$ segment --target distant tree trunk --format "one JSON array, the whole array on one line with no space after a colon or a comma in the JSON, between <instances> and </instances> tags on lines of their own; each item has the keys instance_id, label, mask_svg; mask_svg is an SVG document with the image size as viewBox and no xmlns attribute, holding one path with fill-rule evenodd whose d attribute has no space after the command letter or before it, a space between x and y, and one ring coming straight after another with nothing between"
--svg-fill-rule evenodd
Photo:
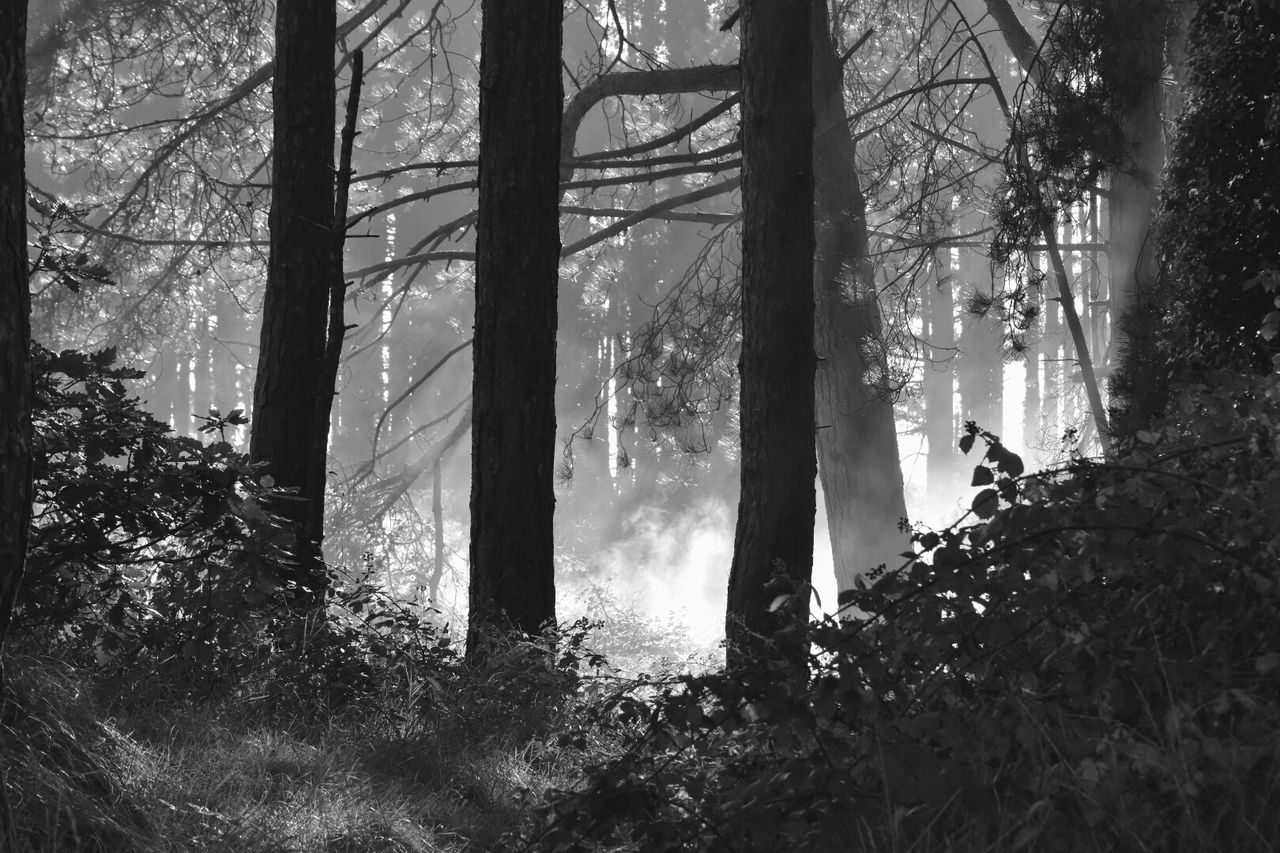
<instances>
[{"instance_id":1,"label":"distant tree trunk","mask_svg":"<svg viewBox=\"0 0 1280 853\"><path fill-rule=\"evenodd\" d=\"M742 0L743 184L741 415L741 493L729 587L726 625L730 665L762 646L760 637L779 625L782 613L807 616L807 604L770 614L767 610L773 595L767 584L778 567L796 584L808 584L812 570L816 471L814 389L815 373L813 263L813 99L809 5Z\"/></svg>"},{"instance_id":2,"label":"distant tree trunk","mask_svg":"<svg viewBox=\"0 0 1280 853\"><path fill-rule=\"evenodd\" d=\"M334 0L278 0L275 33L273 188L270 215L270 254L251 427L250 457L264 463L278 486L297 488L299 499L282 501L274 508L296 525L298 562L289 575L299 611L310 611L321 603L328 581L321 553L326 465L322 455L317 464L316 448L325 446L329 419L317 419L318 401L332 394L332 382L324 388L322 365L327 344L330 284L342 273L333 269L332 241L335 182L334 151L335 109L334 51L337 18Z\"/></svg>"},{"instance_id":3,"label":"distant tree trunk","mask_svg":"<svg viewBox=\"0 0 1280 853\"><path fill-rule=\"evenodd\" d=\"M973 421L983 428L999 434L1002 430L1003 413L1002 400L1002 374L999 347L999 331L993 320L987 317L963 316L957 368L960 381L961 417L962 421Z\"/></svg>"},{"instance_id":4,"label":"distant tree trunk","mask_svg":"<svg viewBox=\"0 0 1280 853\"><path fill-rule=\"evenodd\" d=\"M214 404L224 415L239 406L240 394L237 378L237 360L234 354L244 338L244 317L242 311L229 292L219 292L216 302L216 324L213 343L212 370L215 385L213 395Z\"/></svg>"},{"instance_id":5,"label":"distant tree trunk","mask_svg":"<svg viewBox=\"0 0 1280 853\"><path fill-rule=\"evenodd\" d=\"M892 398L872 384L871 375L887 373L882 349L876 345L881 334L881 319L869 257L864 198L855 169L855 145L847 123L840 61L828 33L825 0L812 3L813 97L818 130L813 147L816 247L813 279L816 304L815 340L821 361L816 370L817 451L838 591L853 588L856 577L882 564L891 564L910 542L898 527L907 514Z\"/></svg>"},{"instance_id":6,"label":"distant tree trunk","mask_svg":"<svg viewBox=\"0 0 1280 853\"><path fill-rule=\"evenodd\" d=\"M1055 452L1060 449L1063 432L1063 420L1060 415L1062 397L1066 393L1061 346L1063 330L1060 303L1050 295L1044 298L1044 320L1040 347L1044 364L1044 377L1041 398L1041 417L1042 429L1051 450Z\"/></svg>"},{"instance_id":7,"label":"distant tree trunk","mask_svg":"<svg viewBox=\"0 0 1280 853\"><path fill-rule=\"evenodd\" d=\"M1024 394L1022 414L1023 450L1029 452L1032 448L1037 446L1041 429L1040 419L1041 401L1040 369L1041 364L1040 341L1033 338L1023 354L1025 366L1024 387ZM1043 300L1037 291L1032 297L1043 313Z\"/></svg>"},{"instance_id":8,"label":"distant tree trunk","mask_svg":"<svg viewBox=\"0 0 1280 853\"><path fill-rule=\"evenodd\" d=\"M560 241L558 207L562 100L561 70L562 4L559 0L484 0L482 7L479 178L472 431L473 435L468 653L473 659L484 654L483 631L510 627L532 634L555 618L553 542L557 296Z\"/></svg>"},{"instance_id":9,"label":"distant tree trunk","mask_svg":"<svg viewBox=\"0 0 1280 853\"><path fill-rule=\"evenodd\" d=\"M192 431L192 402L190 382L191 357L185 350L179 349L177 344L168 359L167 381L173 431L180 436L189 436Z\"/></svg>"},{"instance_id":10,"label":"distant tree trunk","mask_svg":"<svg viewBox=\"0 0 1280 853\"><path fill-rule=\"evenodd\" d=\"M928 360L924 365L925 436L928 447L926 482L929 508L936 521L952 510L955 496L955 450L959 436L955 431L953 366L955 353L954 312L951 288L950 249L941 253L938 285L928 289Z\"/></svg>"},{"instance_id":11,"label":"distant tree trunk","mask_svg":"<svg viewBox=\"0 0 1280 853\"><path fill-rule=\"evenodd\" d=\"M439 587L443 575L445 556L444 552L445 544L442 491L442 458L437 458L432 467L432 509L433 531L433 567L428 582L428 601L433 604L438 603Z\"/></svg>"},{"instance_id":12,"label":"distant tree trunk","mask_svg":"<svg viewBox=\"0 0 1280 853\"><path fill-rule=\"evenodd\" d=\"M214 378L213 374L214 348L210 316L206 315L196 324L199 335L198 346L193 357L194 394L193 407L194 414L200 417L207 417L210 409L214 406ZM196 427L203 425L203 421L198 421Z\"/></svg>"},{"instance_id":13,"label":"distant tree trunk","mask_svg":"<svg viewBox=\"0 0 1280 853\"><path fill-rule=\"evenodd\" d=\"M961 417L963 421L974 421L981 427L997 434L1003 431L1003 364L1001 348L1001 323L991 314L976 316L964 310L961 317L960 351L956 360L961 404ZM967 290L989 292L992 288L991 278L985 257L972 250L962 250L959 281Z\"/></svg>"},{"instance_id":14,"label":"distant tree trunk","mask_svg":"<svg viewBox=\"0 0 1280 853\"><path fill-rule=\"evenodd\" d=\"M30 300L28 286L25 189L24 98L24 61L27 0L0 0L0 706L5 700L3 649L24 568L31 507L32 399L33 394L30 358ZM7 796L7 784L0 767L0 849L17 850L17 839Z\"/></svg>"}]
</instances>

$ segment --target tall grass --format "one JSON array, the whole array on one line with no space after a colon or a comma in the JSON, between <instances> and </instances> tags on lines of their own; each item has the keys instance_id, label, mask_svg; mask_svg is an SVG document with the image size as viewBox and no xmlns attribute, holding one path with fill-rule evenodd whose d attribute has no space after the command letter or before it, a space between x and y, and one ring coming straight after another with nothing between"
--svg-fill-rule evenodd
<instances>
[{"instance_id":1,"label":"tall grass","mask_svg":"<svg viewBox=\"0 0 1280 853\"><path fill-rule=\"evenodd\" d=\"M153 691L141 706L56 658L14 655L5 664L10 687L0 723L0 751L17 828L17 853L161 851L416 853L488 849L522 820L523 793L557 783L554 754L528 745L546 726L554 704L525 703L523 719L509 706L493 719L478 718L476 695L494 687L479 677L468 685L459 680L429 703L403 695L376 697L386 714L367 703L318 714L307 708L293 715L278 707L267 707L262 692L247 688L219 701L162 700Z\"/></svg>"}]
</instances>

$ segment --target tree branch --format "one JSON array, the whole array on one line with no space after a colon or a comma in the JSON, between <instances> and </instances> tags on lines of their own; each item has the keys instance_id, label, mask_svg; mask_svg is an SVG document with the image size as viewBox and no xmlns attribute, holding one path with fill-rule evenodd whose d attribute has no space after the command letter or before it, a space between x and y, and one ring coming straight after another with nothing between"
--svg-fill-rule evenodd
<instances>
[{"instance_id":1,"label":"tree branch","mask_svg":"<svg viewBox=\"0 0 1280 853\"><path fill-rule=\"evenodd\" d=\"M649 96L668 94L738 90L741 84L740 71L736 65L707 65L688 68L609 73L596 78L576 93L566 105L562 122L561 163L571 162L579 128L588 111L605 98L626 95ZM573 165L568 165L561 168L561 182L571 181L573 174Z\"/></svg>"},{"instance_id":2,"label":"tree branch","mask_svg":"<svg viewBox=\"0 0 1280 853\"><path fill-rule=\"evenodd\" d=\"M735 176L719 183L667 199L624 217L618 222L563 248L560 257L569 257L589 247L612 237L647 219L684 205L720 195L737 188L741 182L741 176Z\"/></svg>"}]
</instances>

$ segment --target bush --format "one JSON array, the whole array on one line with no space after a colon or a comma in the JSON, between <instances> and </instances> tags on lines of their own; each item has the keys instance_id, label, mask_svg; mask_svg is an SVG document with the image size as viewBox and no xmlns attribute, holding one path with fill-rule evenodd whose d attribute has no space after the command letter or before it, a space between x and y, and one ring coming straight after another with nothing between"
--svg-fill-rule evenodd
<instances>
[{"instance_id":1,"label":"bush","mask_svg":"<svg viewBox=\"0 0 1280 853\"><path fill-rule=\"evenodd\" d=\"M1079 460L1062 470L1024 477L1020 458L971 424L961 449L984 442L971 523L915 534L918 551L904 570L885 573L850 596L859 617L777 634L769 656L737 670L656 686L656 697L632 690L603 699L564 740L570 746L591 731L612 731L626 746L620 755L590 765L582 787L556 794L518 843L525 850L749 850L952 849L1263 850L1280 832L1280 378L1223 373L1177 392L1175 414L1104 465Z\"/></svg>"},{"instance_id":2,"label":"bush","mask_svg":"<svg viewBox=\"0 0 1280 853\"><path fill-rule=\"evenodd\" d=\"M175 434L145 411L124 384L142 374L117 364L115 351L54 353L37 345L32 348L36 377L34 462L35 500L27 571L17 604L15 634L43 645L92 655L102 665L118 665L142 656L197 686L232 678L246 662L240 658L274 613L282 595L278 569L292 536L265 507L273 493L270 481L223 439L207 444ZM213 411L205 429L212 433L245 421L238 411L224 417Z\"/></svg>"}]
</instances>

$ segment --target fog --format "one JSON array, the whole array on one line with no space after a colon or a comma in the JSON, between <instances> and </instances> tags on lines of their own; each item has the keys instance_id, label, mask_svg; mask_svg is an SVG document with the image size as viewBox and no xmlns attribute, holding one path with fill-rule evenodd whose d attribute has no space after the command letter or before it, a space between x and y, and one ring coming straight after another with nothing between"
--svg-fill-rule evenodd
<instances>
[{"instance_id":1,"label":"fog","mask_svg":"<svg viewBox=\"0 0 1280 853\"><path fill-rule=\"evenodd\" d=\"M470 487L469 434L440 445L469 412L474 233L478 26L476 10L414 3L361 24L376 56L362 96L345 266L352 283L344 308L347 325L330 430L326 559L352 575L367 570L397 596L422 598L438 558L443 568L433 604L450 625L465 621ZM637 220L563 259L559 290L557 550L559 611L594 618L613 606L686 631L689 648L711 646L720 637L737 506L737 192L727 192ZM865 189L868 254L883 331L862 342L879 405L894 405L909 521L942 527L964 515L973 460L960 459L954 445L968 419L997 433L1033 467L1059 462L1077 448L1063 436L1088 432L1075 361L1058 302L1039 285L1047 262L1035 249L1010 269L994 266L986 240L1002 181L995 164L970 162L962 148L939 146L921 121L995 150L1009 133L990 93L979 86L967 100L922 97L914 114L895 112L893 94L939 75L927 55L969 70L980 57L961 48L958 22L925 16L886 27L868 11L851 9L840 20L842 46L871 29L876 34L851 60L845 92L850 109L888 91L884 107L859 106L856 171ZM29 95L35 113L27 167L35 192L73 205L50 237L109 268L110 284L41 288L34 294L34 337L51 347L116 348L121 359L145 373L133 388L174 431L196 436L209 410L252 412L269 210L270 96L263 83L168 147L167 124L199 112L202 96L174 65L127 54L74 73L70 65L43 67ZM722 91L607 98L587 111L572 146L578 156L638 147L686 126L656 152L690 165L668 174L638 154L633 168L576 162L562 208L562 245L580 243L632 213L736 174L737 112ZM731 4L632 3L578 4L565 17L565 91L568 98L609 69L723 64L737 61L737 36L720 28ZM1060 231L1079 312L1102 372L1111 340L1104 199L1091 196L1066 211ZM272 58L268 21L248 18L170 35L163 49L187 56L218 47L213 89L229 92ZM814 612L833 611L837 593L825 511L815 517ZM1010 88L1020 79L996 31L980 35ZM441 552L437 556L430 457L441 452ZM90 55L111 49L92 29L76 29L66 47ZM247 448L247 428L227 434L239 449ZM102 115L122 128L99 135Z\"/></svg>"}]
</instances>

